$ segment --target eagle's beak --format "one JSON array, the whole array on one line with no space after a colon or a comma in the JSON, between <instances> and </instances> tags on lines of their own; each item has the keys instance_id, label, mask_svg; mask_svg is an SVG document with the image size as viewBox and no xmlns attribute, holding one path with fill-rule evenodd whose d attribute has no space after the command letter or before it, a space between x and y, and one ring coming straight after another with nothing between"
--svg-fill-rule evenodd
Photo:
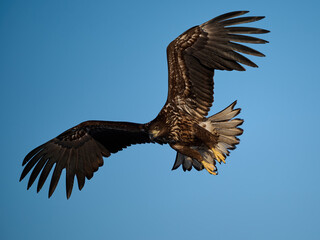
<instances>
[{"instance_id":1,"label":"eagle's beak","mask_svg":"<svg viewBox=\"0 0 320 240\"><path fill-rule=\"evenodd\" d=\"M149 135L150 140L154 140L157 136L158 138L158 136L160 132L160 130L152 130L149 134Z\"/></svg>"}]
</instances>

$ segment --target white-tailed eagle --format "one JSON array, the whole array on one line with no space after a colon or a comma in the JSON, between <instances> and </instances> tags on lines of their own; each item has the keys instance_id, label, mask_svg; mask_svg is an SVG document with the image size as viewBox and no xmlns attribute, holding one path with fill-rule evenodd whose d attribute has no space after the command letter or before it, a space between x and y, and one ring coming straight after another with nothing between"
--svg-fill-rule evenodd
<instances>
[{"instance_id":1,"label":"white-tailed eagle","mask_svg":"<svg viewBox=\"0 0 320 240\"><path fill-rule=\"evenodd\" d=\"M66 169L66 190L67 198L71 196L75 175L80 191L85 183L85 178L91 179L94 173L103 163L103 157L107 157L133 144L150 143L168 144L177 151L176 159L173 168L175 169L182 165L183 170L189 170L193 167L197 170L205 169L212 174L217 174L216 162L224 162L230 150L235 148L239 141L238 137L243 131L239 126L243 123L242 119L235 118L239 113L241 109L235 109L236 101L221 112L209 117L207 115L213 102L213 91L214 85L213 78L215 70L233 70L244 71L242 64L253 67L258 66L240 53L263 57L262 53L238 43L264 44L268 41L243 34L261 34L270 32L260 28L233 26L240 24L258 21L265 17L238 17L249 12L247 11L236 11L221 15L198 26L191 28L172 41L167 48L169 79L168 95L166 103L156 118L145 124L122 122L98 121L86 121L64 132L55 138L41 145L30 152L25 158L23 162L24 169L21 175L20 181L31 171L28 183L28 190L39 175L37 191L41 189L53 167L54 167L49 189L49 197L53 194L63 169Z\"/></svg>"}]
</instances>

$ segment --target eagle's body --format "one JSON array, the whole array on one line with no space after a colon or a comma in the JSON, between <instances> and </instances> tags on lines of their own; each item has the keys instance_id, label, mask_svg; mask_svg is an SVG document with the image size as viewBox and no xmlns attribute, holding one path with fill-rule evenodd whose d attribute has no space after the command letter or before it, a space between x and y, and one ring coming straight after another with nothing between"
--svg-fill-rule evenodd
<instances>
[{"instance_id":1,"label":"eagle's body","mask_svg":"<svg viewBox=\"0 0 320 240\"><path fill-rule=\"evenodd\" d=\"M223 163L230 150L234 149L239 142L237 136L242 134L242 129L238 127L243 123L242 119L233 118L239 114L240 109L234 109L236 101L222 111L208 118L207 115L213 102L213 78L215 70L235 70L242 71L246 70L239 63L254 67L258 66L237 52L258 56L265 56L256 50L234 42L257 43L264 43L268 41L241 34L256 34L267 33L267 30L249 27L229 27L236 24L258 21L264 17L236 17L247 13L247 10L224 14L198 26L189 29L169 44L167 52L169 79L168 97L164 106L155 119L148 123L142 124L123 122L95 121L86 121L66 131L53 139L31 151L25 158L23 162L24 168L20 180L22 180L33 167L28 184L28 189L40 174L37 191L41 189L51 170L55 164L49 189L49 198L52 194L58 183L62 170L66 168L66 180L67 198L71 195L75 176L76 175L80 191L84 185L85 178L90 179L98 168L103 165L103 157L109 157L111 153L115 153L133 144L150 143L168 144L177 151L176 160L173 167L175 169L182 165L183 170L191 170L192 166L198 170L206 169L210 174L217 174L216 161Z\"/></svg>"}]
</instances>

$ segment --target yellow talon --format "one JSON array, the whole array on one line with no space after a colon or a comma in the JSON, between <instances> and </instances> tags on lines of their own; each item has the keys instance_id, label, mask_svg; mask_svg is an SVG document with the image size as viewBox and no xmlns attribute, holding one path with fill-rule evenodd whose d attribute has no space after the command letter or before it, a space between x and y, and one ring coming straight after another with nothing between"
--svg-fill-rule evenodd
<instances>
[{"instance_id":1,"label":"yellow talon","mask_svg":"<svg viewBox=\"0 0 320 240\"><path fill-rule=\"evenodd\" d=\"M226 163L225 160L225 156L218 151L213 148L210 150L212 150L215 156L215 157L220 164L221 160L222 162Z\"/></svg>"},{"instance_id":2,"label":"yellow talon","mask_svg":"<svg viewBox=\"0 0 320 240\"><path fill-rule=\"evenodd\" d=\"M209 162L203 161L202 162L202 163L204 167L210 174L217 175L217 172L215 170L215 166L212 164L207 163Z\"/></svg>"}]
</instances>

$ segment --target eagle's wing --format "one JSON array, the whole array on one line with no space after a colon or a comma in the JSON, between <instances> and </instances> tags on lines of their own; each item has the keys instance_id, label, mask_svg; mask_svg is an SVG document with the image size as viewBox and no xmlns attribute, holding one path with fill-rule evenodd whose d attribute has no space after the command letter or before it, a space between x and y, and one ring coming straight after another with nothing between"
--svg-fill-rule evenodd
<instances>
[{"instance_id":1,"label":"eagle's wing","mask_svg":"<svg viewBox=\"0 0 320 240\"><path fill-rule=\"evenodd\" d=\"M143 124L123 122L93 121L86 121L66 131L55 138L40 146L31 151L25 158L23 162L24 169L20 177L20 181L33 169L28 182L28 190L40 173L37 189L39 193L51 170L55 164L55 167L52 176L49 189L49 197L52 195L58 183L62 170L66 168L66 189L67 199L71 194L75 175L77 178L78 186L81 191L85 183L85 177L90 180L99 167L103 165L103 157L108 157L111 153L115 153L133 144L143 143L147 143L151 142Z\"/></svg>"},{"instance_id":2,"label":"eagle's wing","mask_svg":"<svg viewBox=\"0 0 320 240\"><path fill-rule=\"evenodd\" d=\"M222 70L235 70L244 71L245 69L239 64L244 64L253 67L257 67L257 65L237 52L263 57L265 55L248 47L234 42L255 43L267 43L267 41L257 38L240 34L258 34L270 32L267 30L249 27L231 27L229 26L245 23L254 22L260 20L265 17L245 17L233 18L249 12L247 11L237 11L224 14L188 30L182 34L167 46L167 53L169 77L169 87L167 103L172 102L191 114L197 117L202 118L207 115L213 101L213 77L215 69Z\"/></svg>"}]
</instances>

